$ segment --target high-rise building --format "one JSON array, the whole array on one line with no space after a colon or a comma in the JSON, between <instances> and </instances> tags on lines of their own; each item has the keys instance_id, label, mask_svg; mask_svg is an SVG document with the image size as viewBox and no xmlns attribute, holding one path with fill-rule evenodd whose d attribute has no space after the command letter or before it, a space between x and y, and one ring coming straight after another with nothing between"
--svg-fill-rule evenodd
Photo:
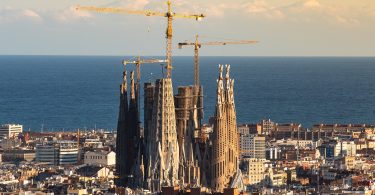
<instances>
[{"instance_id":1,"label":"high-rise building","mask_svg":"<svg viewBox=\"0 0 375 195\"><path fill-rule=\"evenodd\" d=\"M0 139L9 138L16 138L23 130L23 126L18 124L5 124L0 126Z\"/></svg>"},{"instance_id":2,"label":"high-rise building","mask_svg":"<svg viewBox=\"0 0 375 195\"><path fill-rule=\"evenodd\" d=\"M58 149L55 144L49 143L45 143L37 145L36 146L36 161L39 162L45 163L51 165L58 165Z\"/></svg>"},{"instance_id":3,"label":"high-rise building","mask_svg":"<svg viewBox=\"0 0 375 195\"><path fill-rule=\"evenodd\" d=\"M52 165L74 165L78 163L78 146L77 142L71 141L66 141L61 141L51 142L47 142L40 144L36 145L36 161L39 162L46 163Z\"/></svg>"},{"instance_id":4,"label":"high-rise building","mask_svg":"<svg viewBox=\"0 0 375 195\"><path fill-rule=\"evenodd\" d=\"M60 141L59 143L58 141L59 153L59 165L74 165L78 163L78 143L73 141Z\"/></svg>"},{"instance_id":5,"label":"high-rise building","mask_svg":"<svg viewBox=\"0 0 375 195\"><path fill-rule=\"evenodd\" d=\"M160 191L162 186L173 186L178 185L179 152L179 148L177 138L175 111L172 83L172 78L164 78L156 80L155 87L153 104L151 125L148 133L147 144L147 174L146 176L147 182L146 188L152 191Z\"/></svg>"},{"instance_id":6,"label":"high-rise building","mask_svg":"<svg viewBox=\"0 0 375 195\"><path fill-rule=\"evenodd\" d=\"M231 181L235 178L238 171L239 150L235 108L233 88L234 80L229 77L230 66L226 65L226 70L225 85L223 79L223 66L219 65L219 77L217 81L217 93L216 110L214 116L214 124L212 142L211 171L211 186L214 191L223 192L224 188L229 187Z\"/></svg>"},{"instance_id":7,"label":"high-rise building","mask_svg":"<svg viewBox=\"0 0 375 195\"><path fill-rule=\"evenodd\" d=\"M266 143L265 138L264 136L260 136L256 134L240 134L240 141L241 157L244 158L252 158L265 159L266 157Z\"/></svg>"}]
</instances>

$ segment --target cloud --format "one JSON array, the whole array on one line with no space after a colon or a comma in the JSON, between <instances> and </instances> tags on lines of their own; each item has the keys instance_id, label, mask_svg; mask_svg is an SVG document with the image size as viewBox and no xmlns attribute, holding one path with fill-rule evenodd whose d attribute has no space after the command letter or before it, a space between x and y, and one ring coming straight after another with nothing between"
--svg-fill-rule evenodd
<instances>
[{"instance_id":1,"label":"cloud","mask_svg":"<svg viewBox=\"0 0 375 195\"><path fill-rule=\"evenodd\" d=\"M374 10L370 10L368 13L369 16L373 18L375 18L375 8Z\"/></svg>"},{"instance_id":2,"label":"cloud","mask_svg":"<svg viewBox=\"0 0 375 195\"><path fill-rule=\"evenodd\" d=\"M150 0L120 0L106 5L106 6L111 7L121 7L134 10L142 10L146 8L147 6L151 4Z\"/></svg>"},{"instance_id":3,"label":"cloud","mask_svg":"<svg viewBox=\"0 0 375 195\"><path fill-rule=\"evenodd\" d=\"M223 17L225 14L230 12L231 11L240 9L240 8L239 4L233 3L221 3L219 4L203 6L206 8L197 12L197 11L194 12L204 13L208 13L206 14L210 17Z\"/></svg>"},{"instance_id":4,"label":"cloud","mask_svg":"<svg viewBox=\"0 0 375 195\"><path fill-rule=\"evenodd\" d=\"M304 2L303 6L306 8L317 8L321 7L321 5L319 1L317 0L308 0Z\"/></svg>"},{"instance_id":5,"label":"cloud","mask_svg":"<svg viewBox=\"0 0 375 195\"><path fill-rule=\"evenodd\" d=\"M251 17L259 19L276 20L285 20L291 22L305 22L309 23L313 22L320 23L332 23L342 25L359 25L364 18L375 17L375 11L366 11L359 9L360 6L354 8L348 4L343 3L341 4L318 0L295 0L294 2L278 3L270 3L270 1L264 0L250 0L245 3L234 2L226 3L215 3L208 1L211 3L201 3L200 10L207 14L208 17L221 17L233 13L240 14L246 17ZM363 13L367 13L364 17Z\"/></svg>"},{"instance_id":6,"label":"cloud","mask_svg":"<svg viewBox=\"0 0 375 195\"><path fill-rule=\"evenodd\" d=\"M0 8L0 22L3 23L11 23L19 21L23 21L27 20L35 22L39 22L43 21L43 17L40 16L40 14L33 10L29 9L16 9L10 6L5 6L4 8Z\"/></svg>"},{"instance_id":7,"label":"cloud","mask_svg":"<svg viewBox=\"0 0 375 195\"><path fill-rule=\"evenodd\" d=\"M24 10L22 14L23 14L23 16L33 19L40 21L42 20L42 17L36 12L32 10L28 9Z\"/></svg>"},{"instance_id":8,"label":"cloud","mask_svg":"<svg viewBox=\"0 0 375 195\"><path fill-rule=\"evenodd\" d=\"M58 11L56 15L55 13L55 18L57 21L64 22L73 22L81 20L85 20L90 19L94 17L90 12L84 11L80 11L76 9L76 6L72 6L62 11Z\"/></svg>"},{"instance_id":9,"label":"cloud","mask_svg":"<svg viewBox=\"0 0 375 195\"><path fill-rule=\"evenodd\" d=\"M349 5L339 4L333 4L326 1L316 0L300 0L295 3L285 6L281 8L286 15L288 19L295 22L316 23L327 23L343 25L356 25L360 24L360 19L358 19L358 13L362 12L356 8L350 7Z\"/></svg>"},{"instance_id":10,"label":"cloud","mask_svg":"<svg viewBox=\"0 0 375 195\"><path fill-rule=\"evenodd\" d=\"M134 0L136 1L131 1L131 3L128 3L127 7L131 9L140 10L138 9L143 9L150 3L149 0Z\"/></svg>"},{"instance_id":11,"label":"cloud","mask_svg":"<svg viewBox=\"0 0 375 195\"><path fill-rule=\"evenodd\" d=\"M351 25L357 25L361 22L358 16L361 11L342 4L330 4L325 1L317 0L300 0L290 3L284 3L284 5L280 5L280 2L277 7L276 4L270 4L269 1L263 0L255 0L243 4L243 13L250 16L255 17L273 20L287 20L297 22L317 22L321 23L323 22L340 24Z\"/></svg>"},{"instance_id":12,"label":"cloud","mask_svg":"<svg viewBox=\"0 0 375 195\"><path fill-rule=\"evenodd\" d=\"M264 17L270 19L283 19L285 16L284 12L280 9L277 7L273 6L269 4L264 0L255 0L255 1L248 3L244 5L245 9L245 13L254 16L259 16Z\"/></svg>"}]
</instances>

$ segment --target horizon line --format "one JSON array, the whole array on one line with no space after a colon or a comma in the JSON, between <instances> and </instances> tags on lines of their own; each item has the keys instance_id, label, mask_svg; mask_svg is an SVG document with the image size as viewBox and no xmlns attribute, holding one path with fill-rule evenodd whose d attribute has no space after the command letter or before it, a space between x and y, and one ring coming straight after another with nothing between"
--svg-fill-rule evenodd
<instances>
[{"instance_id":1,"label":"horizon line","mask_svg":"<svg viewBox=\"0 0 375 195\"><path fill-rule=\"evenodd\" d=\"M325 58L323 57L332 58L334 57L339 58L375 58L375 54L374 56L360 55L329 55L247 55L249 56L243 55L202 55L198 57L281 57L289 57L302 58L309 57L313 58L316 57ZM166 57L163 55L111 55L97 54L99 55L93 54L0 54L1 57L8 56L40 56L61 57L134 57L138 56L151 57ZM172 57L193 57L195 56L189 55L176 55Z\"/></svg>"}]
</instances>

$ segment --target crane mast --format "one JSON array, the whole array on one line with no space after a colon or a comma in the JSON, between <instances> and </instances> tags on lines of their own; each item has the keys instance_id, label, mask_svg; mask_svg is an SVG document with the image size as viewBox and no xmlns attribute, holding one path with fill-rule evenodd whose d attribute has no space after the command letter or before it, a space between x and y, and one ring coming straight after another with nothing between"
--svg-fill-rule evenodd
<instances>
[{"instance_id":1,"label":"crane mast","mask_svg":"<svg viewBox=\"0 0 375 195\"><path fill-rule=\"evenodd\" d=\"M168 8L167 17L167 21L166 40L166 53L167 67L166 65L167 73L167 78L169 78L171 77L172 67L172 46L173 28L172 26L173 22L173 17L171 5L171 1L169 0L167 2Z\"/></svg>"},{"instance_id":2,"label":"crane mast","mask_svg":"<svg viewBox=\"0 0 375 195\"><path fill-rule=\"evenodd\" d=\"M196 35L195 45L194 50L194 71L195 69L194 74L194 84L195 86L199 86L200 84L200 76L199 71L200 73L199 66L199 50L200 46L198 40L198 35Z\"/></svg>"},{"instance_id":3,"label":"crane mast","mask_svg":"<svg viewBox=\"0 0 375 195\"><path fill-rule=\"evenodd\" d=\"M167 3L168 9L166 13L154 11L146 10L132 10L120 8L108 8L104 7L84 6L79 6L76 8L77 10L90 11L109 13L130 14L138 14L148 16L158 16L165 17L167 18L166 41L166 60L167 64L165 68L166 68L167 72L167 78L171 78L172 72L172 48L173 26L173 18L183 18L199 20L205 17L203 14L192 14L194 15L182 14L174 13L172 10L172 4L171 0L168 0Z\"/></svg>"}]
</instances>

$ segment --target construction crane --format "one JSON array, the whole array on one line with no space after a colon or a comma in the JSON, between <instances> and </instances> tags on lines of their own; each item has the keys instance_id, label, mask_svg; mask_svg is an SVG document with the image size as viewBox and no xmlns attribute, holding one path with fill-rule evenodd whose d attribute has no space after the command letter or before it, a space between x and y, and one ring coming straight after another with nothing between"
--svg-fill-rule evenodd
<instances>
[{"instance_id":1,"label":"construction crane","mask_svg":"<svg viewBox=\"0 0 375 195\"><path fill-rule=\"evenodd\" d=\"M120 8L109 8L103 7L83 6L79 6L75 9L79 10L88 11L104 12L108 13L131 14L137 14L149 16L157 16L166 17L167 19L166 42L167 40L166 53L166 59L167 63L166 67L167 71L167 78L171 78L172 68L172 43L173 29L172 24L173 18L185 18L199 20L205 17L203 14L195 14L191 15L187 14L179 14L172 12L172 5L171 0L168 0L167 3L168 8L167 13L148 10L132 10Z\"/></svg>"},{"instance_id":2,"label":"construction crane","mask_svg":"<svg viewBox=\"0 0 375 195\"><path fill-rule=\"evenodd\" d=\"M128 64L135 64L136 68L136 75L137 79L136 84L137 87L136 92L136 98L138 102L138 110L141 110L139 109L140 103L140 89L141 71L140 73L141 65L143 64L160 63L166 63L167 61L168 60L152 59L141 59L141 58L139 55L136 60L123 60L123 65L125 66ZM141 112L138 112L138 116L140 113ZM139 120L139 115L138 118Z\"/></svg>"},{"instance_id":3,"label":"construction crane","mask_svg":"<svg viewBox=\"0 0 375 195\"><path fill-rule=\"evenodd\" d=\"M152 59L141 59L140 55L139 57L138 55L137 60L125 60L123 61L123 65L126 66L128 64L135 64L136 68L136 71L137 83L140 83L141 75L140 71L140 67L141 65L147 63L166 63L167 61L168 60Z\"/></svg>"},{"instance_id":4,"label":"construction crane","mask_svg":"<svg viewBox=\"0 0 375 195\"><path fill-rule=\"evenodd\" d=\"M199 50L202 46L203 45L219 45L238 44L252 44L257 43L257 41L249 40L236 41L218 42L205 42L203 43L199 42L198 37L198 35L196 35L196 37L195 42L184 42L178 43L179 50L180 49L181 49L185 46L194 46L194 84L195 86L199 86L200 85L199 70Z\"/></svg>"}]
</instances>

